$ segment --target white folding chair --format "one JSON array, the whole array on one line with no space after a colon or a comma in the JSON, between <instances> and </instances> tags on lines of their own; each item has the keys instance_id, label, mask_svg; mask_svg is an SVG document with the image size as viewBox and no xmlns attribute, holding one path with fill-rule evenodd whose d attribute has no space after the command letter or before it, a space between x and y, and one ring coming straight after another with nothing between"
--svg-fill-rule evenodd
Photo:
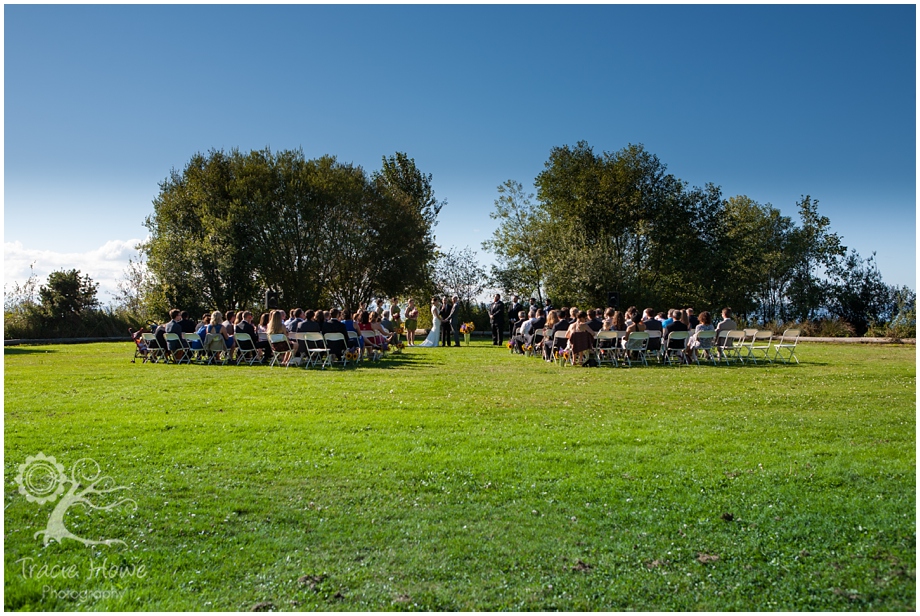
<instances>
[{"instance_id":1,"label":"white folding chair","mask_svg":"<svg viewBox=\"0 0 920 616\"><path fill-rule=\"evenodd\" d=\"M142 363L148 363L146 362L157 363L161 357L164 361L168 361L166 357L165 351L161 346L153 333L143 333L142 337L147 348L148 352Z\"/></svg>"},{"instance_id":2,"label":"white folding chair","mask_svg":"<svg viewBox=\"0 0 920 616\"><path fill-rule=\"evenodd\" d=\"M325 342L326 349L331 349L332 347L331 342L341 342L346 351L348 350L347 342L344 334L331 332L323 335ZM338 360L341 362L342 367L346 367L348 363L344 350ZM331 364L332 353L328 353L330 360L330 366Z\"/></svg>"},{"instance_id":3,"label":"white folding chair","mask_svg":"<svg viewBox=\"0 0 920 616\"><path fill-rule=\"evenodd\" d=\"M201 337L196 333L191 333L183 332L182 337L188 347L190 356L190 362L192 361L191 357L194 353L196 360L202 360L204 353L203 343Z\"/></svg>"},{"instance_id":4,"label":"white folding chair","mask_svg":"<svg viewBox=\"0 0 920 616\"><path fill-rule=\"evenodd\" d=\"M636 331L629 334L629 338L625 340L624 349L624 358L630 368L632 364L631 354L635 352L639 361L640 359L642 364L647 366L647 362L645 354L649 339L649 333L645 331Z\"/></svg>"},{"instance_id":5,"label":"white folding chair","mask_svg":"<svg viewBox=\"0 0 920 616\"><path fill-rule=\"evenodd\" d=\"M191 363L190 355L179 335L175 333L165 333L164 337L167 345L165 353L165 356L173 361L173 363L180 364L184 363L188 364ZM178 345L178 349L171 349L170 347Z\"/></svg>"},{"instance_id":6,"label":"white folding chair","mask_svg":"<svg viewBox=\"0 0 920 616\"><path fill-rule=\"evenodd\" d=\"M660 363L662 360L661 352L662 346L662 332L657 330L645 330L649 337L645 352L646 358L651 357L655 359Z\"/></svg>"},{"instance_id":7,"label":"white folding chair","mask_svg":"<svg viewBox=\"0 0 920 616\"><path fill-rule=\"evenodd\" d=\"M216 333L207 333L204 345L204 350L207 357L207 364L210 365L218 362L225 366L229 359L229 352L222 334Z\"/></svg>"},{"instance_id":8,"label":"white folding chair","mask_svg":"<svg viewBox=\"0 0 920 616\"><path fill-rule=\"evenodd\" d=\"M739 363L744 363L744 357L741 351L748 352L742 346L746 338L743 330L730 330L726 332L722 332L723 336L722 341L719 347L720 355L727 363L731 363L732 358L737 359Z\"/></svg>"},{"instance_id":9,"label":"white folding chair","mask_svg":"<svg viewBox=\"0 0 920 616\"><path fill-rule=\"evenodd\" d=\"M553 336L552 356L554 361L562 364L562 351L566 348L568 341L566 335L566 331L557 331Z\"/></svg>"},{"instance_id":10,"label":"white folding chair","mask_svg":"<svg viewBox=\"0 0 920 616\"><path fill-rule=\"evenodd\" d=\"M276 363L280 366L283 365L287 367L291 366L290 357L284 360L284 356L292 354L293 348L286 333L268 334L268 340L272 347L273 351L272 360L269 367L273 367ZM276 345L281 345L280 351Z\"/></svg>"},{"instance_id":11,"label":"white folding chair","mask_svg":"<svg viewBox=\"0 0 920 616\"><path fill-rule=\"evenodd\" d=\"M617 337L615 331L603 330L599 330L595 337L595 353L600 367L605 362L615 367L618 367L617 356Z\"/></svg>"},{"instance_id":12,"label":"white folding chair","mask_svg":"<svg viewBox=\"0 0 920 616\"><path fill-rule=\"evenodd\" d=\"M320 365L321 369L325 369L326 365L331 365L331 361L323 334L316 332L305 332L298 334L299 339L304 340L306 351L304 366L308 367Z\"/></svg>"},{"instance_id":13,"label":"white folding chair","mask_svg":"<svg viewBox=\"0 0 920 616\"><path fill-rule=\"evenodd\" d=\"M534 331L531 343L530 344L530 348L527 354L533 357L537 355L536 351L539 346L542 345L545 333L545 328L539 328Z\"/></svg>"},{"instance_id":14,"label":"white folding chair","mask_svg":"<svg viewBox=\"0 0 920 616\"><path fill-rule=\"evenodd\" d=\"M696 364L699 365L699 355L702 351L707 357L714 365L718 363L714 350L716 342L716 334L715 330L703 330L695 334L698 345L695 349L696 353L693 357Z\"/></svg>"},{"instance_id":15,"label":"white folding chair","mask_svg":"<svg viewBox=\"0 0 920 616\"><path fill-rule=\"evenodd\" d=\"M769 356L769 352L774 334L771 330L759 330L754 335L750 343L748 351L748 355L756 365L757 361L757 354L760 353L762 358L766 361L772 363L772 361Z\"/></svg>"},{"instance_id":16,"label":"white folding chair","mask_svg":"<svg viewBox=\"0 0 920 616\"><path fill-rule=\"evenodd\" d=\"M377 341L377 333L373 331L363 330L362 329L361 334L364 340L364 349L365 359L376 361L381 357L383 351L382 347Z\"/></svg>"},{"instance_id":17,"label":"white folding chair","mask_svg":"<svg viewBox=\"0 0 920 616\"><path fill-rule=\"evenodd\" d=\"M795 355L796 348L801 331L797 329L790 329L784 331L779 341L774 343L774 360L779 359L785 363L789 363L788 359L794 359L798 365L799 361ZM788 357L783 357L783 353L788 353Z\"/></svg>"},{"instance_id":18,"label":"white folding chair","mask_svg":"<svg viewBox=\"0 0 920 616\"><path fill-rule=\"evenodd\" d=\"M668 336L666 341L663 343L664 351L664 360L669 365L673 365L672 357L676 356L679 359L678 364L679 365L687 360L686 351L686 345L691 333L687 331L672 331Z\"/></svg>"},{"instance_id":19,"label":"white folding chair","mask_svg":"<svg viewBox=\"0 0 920 616\"><path fill-rule=\"evenodd\" d=\"M235 341L237 348L237 359L236 364L246 363L251 366L259 359L258 352L250 335L243 332L237 332L235 335Z\"/></svg>"}]
</instances>

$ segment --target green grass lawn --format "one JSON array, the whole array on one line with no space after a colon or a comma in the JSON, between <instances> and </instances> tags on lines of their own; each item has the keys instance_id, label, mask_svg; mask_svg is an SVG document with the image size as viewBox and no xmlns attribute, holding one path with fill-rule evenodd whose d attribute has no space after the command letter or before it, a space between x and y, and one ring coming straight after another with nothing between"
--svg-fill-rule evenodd
<instances>
[{"instance_id":1,"label":"green grass lawn","mask_svg":"<svg viewBox=\"0 0 920 616\"><path fill-rule=\"evenodd\" d=\"M914 610L916 603L916 466L915 347L800 344L801 365L564 369L476 341L469 349L416 349L355 370L130 364L133 344L105 344L5 349L5 608L9 610L809 610ZM127 545L87 546L71 538L45 546L34 534L45 529L57 501L37 505L18 492L18 468L41 451L69 469L82 458L93 458L123 491L93 498L97 506L115 502L115 493L137 502L105 511L73 506L65 514L67 529L84 539L122 539ZM99 573L102 562L130 574L110 579Z\"/></svg>"}]
</instances>

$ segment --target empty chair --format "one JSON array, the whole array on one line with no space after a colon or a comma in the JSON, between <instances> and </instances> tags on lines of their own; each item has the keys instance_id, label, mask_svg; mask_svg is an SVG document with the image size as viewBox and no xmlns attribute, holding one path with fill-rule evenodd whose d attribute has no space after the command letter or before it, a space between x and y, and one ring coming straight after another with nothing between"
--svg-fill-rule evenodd
<instances>
[{"instance_id":1,"label":"empty chair","mask_svg":"<svg viewBox=\"0 0 920 616\"><path fill-rule=\"evenodd\" d=\"M774 362L777 358L784 363L788 363L793 358L798 365L799 361L795 355L796 346L801 332L797 328L784 331L779 341L774 343Z\"/></svg>"},{"instance_id":2,"label":"empty chair","mask_svg":"<svg viewBox=\"0 0 920 616\"><path fill-rule=\"evenodd\" d=\"M772 363L769 353L774 333L770 330L759 330L754 335L752 339L747 343L748 349L747 355L756 365L758 353L765 361Z\"/></svg>"}]
</instances>

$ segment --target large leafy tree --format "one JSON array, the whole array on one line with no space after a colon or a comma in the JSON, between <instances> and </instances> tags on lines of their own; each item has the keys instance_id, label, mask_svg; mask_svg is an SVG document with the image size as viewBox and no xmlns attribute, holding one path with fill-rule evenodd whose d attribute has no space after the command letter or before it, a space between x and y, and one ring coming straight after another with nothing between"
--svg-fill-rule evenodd
<instances>
[{"instance_id":1,"label":"large leafy tree","mask_svg":"<svg viewBox=\"0 0 920 616\"><path fill-rule=\"evenodd\" d=\"M196 308L253 306L265 288L280 290L286 306L320 306L332 303L351 308L377 294L398 295L426 280L434 258L433 225L442 204L435 201L429 175L423 175L403 153L384 160L384 170L369 178L361 167L341 163L330 155L307 161L301 151L272 152L268 149L249 153L212 151L207 155L196 154L182 173L174 170L163 183L147 225L152 235L144 248L151 272L160 283L170 304Z\"/></svg>"},{"instance_id":2,"label":"large leafy tree","mask_svg":"<svg viewBox=\"0 0 920 616\"><path fill-rule=\"evenodd\" d=\"M831 290L828 306L830 313L852 325L857 336L862 336L868 331L870 324L882 321L885 317L896 313L896 291L884 283L875 261L875 252L867 259L862 258L855 250L851 250L848 254L831 268L832 281L830 286Z\"/></svg>"},{"instance_id":3,"label":"large leafy tree","mask_svg":"<svg viewBox=\"0 0 920 616\"><path fill-rule=\"evenodd\" d=\"M39 296L42 308L49 317L61 319L80 316L85 310L94 308L98 306L97 293L98 285L87 275L81 275L79 269L53 271L49 276L46 284L39 287Z\"/></svg>"},{"instance_id":4,"label":"large leafy tree","mask_svg":"<svg viewBox=\"0 0 920 616\"><path fill-rule=\"evenodd\" d=\"M498 226L491 239L482 243L483 249L495 253L498 263L491 266L491 278L494 285L509 294L528 296L535 295L542 304L547 264L550 254L549 236L546 231L547 213L538 205L533 203L533 194L525 192L521 183L509 179L497 188L499 196L494 202L495 208L490 214L491 218L498 221Z\"/></svg>"},{"instance_id":5,"label":"large leafy tree","mask_svg":"<svg viewBox=\"0 0 920 616\"><path fill-rule=\"evenodd\" d=\"M446 251L439 251L434 270L434 283L438 292L449 296L457 295L468 309L470 302L483 292L487 278L486 272L478 261L476 253L466 246L464 249L451 248Z\"/></svg>"},{"instance_id":6,"label":"large leafy tree","mask_svg":"<svg viewBox=\"0 0 920 616\"><path fill-rule=\"evenodd\" d=\"M837 234L830 231L830 219L818 213L818 200L812 200L810 196L805 196L797 203L801 225L793 231L789 246L794 263L788 291L791 317L801 320L812 319L820 308L826 304L831 289L826 279L822 276L834 267L840 258L845 255L846 249Z\"/></svg>"},{"instance_id":7,"label":"large leafy tree","mask_svg":"<svg viewBox=\"0 0 920 616\"><path fill-rule=\"evenodd\" d=\"M372 179L382 211L377 212L378 222L374 229L378 243L375 258L380 267L375 275L378 290L389 296L402 294L412 290L420 290L430 286L430 266L436 258L436 245L433 231L440 211L446 205L446 201L438 201L433 190L431 174L424 174L418 169L414 160L400 151L391 156L383 157L381 170L372 174Z\"/></svg>"}]
</instances>

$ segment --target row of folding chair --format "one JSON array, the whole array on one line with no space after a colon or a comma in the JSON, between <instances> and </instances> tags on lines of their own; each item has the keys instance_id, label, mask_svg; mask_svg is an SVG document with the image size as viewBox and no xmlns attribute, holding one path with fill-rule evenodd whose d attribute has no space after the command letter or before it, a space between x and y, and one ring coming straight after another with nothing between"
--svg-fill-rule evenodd
<instances>
[{"instance_id":1,"label":"row of folding chair","mask_svg":"<svg viewBox=\"0 0 920 616\"><path fill-rule=\"evenodd\" d=\"M784 363L799 362L795 352L801 331L796 329L787 330L774 342L775 334L769 330L748 329L717 332L713 330L697 332L696 337L698 344L693 354L687 346L692 335L691 331L672 332L666 340L661 340L662 333L657 331L632 332L626 340L626 332L600 330L595 337L594 354L599 366L606 364L616 367L623 363L631 367L634 362L647 366L649 358L668 365L695 363L699 366L701 357L714 365L736 362L742 364L749 361L757 365L758 359L771 363L778 360ZM559 331L554 334L551 350L554 360L560 364L574 364L574 356L561 354L568 342L565 332ZM541 331L534 334L533 342L524 352L533 357L544 340L545 333Z\"/></svg>"},{"instance_id":2,"label":"row of folding chair","mask_svg":"<svg viewBox=\"0 0 920 616\"><path fill-rule=\"evenodd\" d=\"M287 334L270 334L267 339L274 349L269 366L288 366L319 367L323 369L334 364L346 367L350 364L356 365L362 360L377 360L385 355L385 347L377 342L376 333L363 331L361 335L364 339L364 351L356 354L350 352L339 357L337 362L332 361L334 356L330 351L330 343L341 342L348 348L344 335L340 333L299 332ZM221 334L208 334L203 342L197 333L183 333L182 338L177 334L165 333L166 348L161 346L153 333L144 333L143 338L147 350L143 363L196 363L225 365L234 359ZM245 363L251 366L260 360L253 340L248 334L237 332L235 336L236 366ZM305 342L306 354L300 357L293 357L299 348L299 341ZM348 338L359 348L357 332L348 331ZM201 349L194 349L192 343L201 344ZM179 348L170 351L170 346Z\"/></svg>"}]
</instances>

